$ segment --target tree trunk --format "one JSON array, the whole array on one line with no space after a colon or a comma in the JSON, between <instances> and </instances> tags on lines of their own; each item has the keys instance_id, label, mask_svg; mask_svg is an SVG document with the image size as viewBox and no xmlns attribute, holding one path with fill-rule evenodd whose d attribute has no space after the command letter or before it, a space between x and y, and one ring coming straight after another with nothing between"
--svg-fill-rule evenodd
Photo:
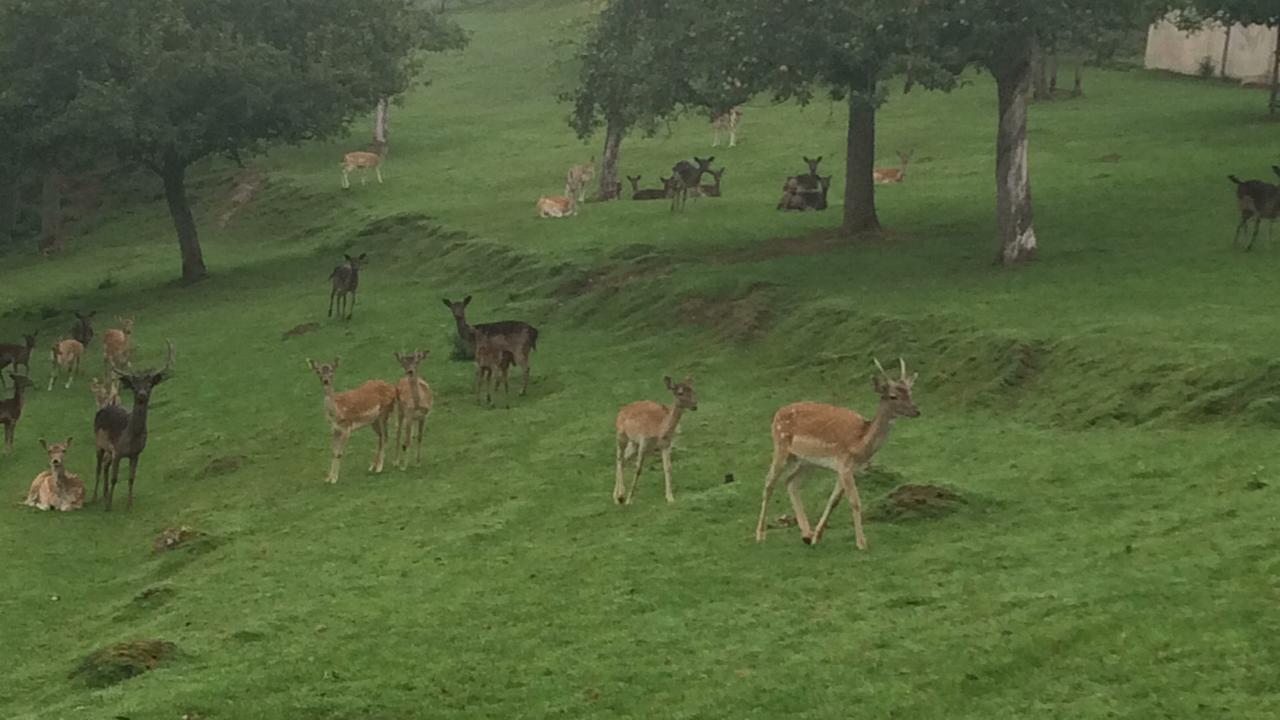
<instances>
[{"instance_id":1,"label":"tree trunk","mask_svg":"<svg viewBox=\"0 0 1280 720\"><path fill-rule=\"evenodd\" d=\"M992 68L997 83L999 102L999 122L997 138L997 223L1001 248L998 261L1007 267L1035 259L1037 251L1037 241L1033 225L1032 197L1029 174L1027 126L1031 68L1031 47L1028 41L1021 46L1008 47Z\"/></svg>"},{"instance_id":2,"label":"tree trunk","mask_svg":"<svg viewBox=\"0 0 1280 720\"><path fill-rule=\"evenodd\" d=\"M847 136L846 175L842 232L849 234L878 230L881 226L877 216L875 204L875 186L873 177L876 145L876 108L872 97L873 87L865 97L851 91L849 97L849 118Z\"/></svg>"},{"instance_id":3,"label":"tree trunk","mask_svg":"<svg viewBox=\"0 0 1280 720\"><path fill-rule=\"evenodd\" d=\"M203 259L196 226L186 194L185 183L185 165L174 150L166 151L161 173L168 207L173 220L182 257L182 281L191 283L202 279L208 274Z\"/></svg>"},{"instance_id":4,"label":"tree trunk","mask_svg":"<svg viewBox=\"0 0 1280 720\"><path fill-rule=\"evenodd\" d=\"M1051 55L1049 62L1050 66L1049 95L1051 99L1056 96L1058 85L1059 59L1056 53Z\"/></svg>"},{"instance_id":5,"label":"tree trunk","mask_svg":"<svg viewBox=\"0 0 1280 720\"><path fill-rule=\"evenodd\" d=\"M1046 55L1043 50L1037 46L1034 51L1033 58L1033 80L1034 86L1033 99L1037 101L1042 101L1050 99L1051 95L1049 89L1048 68L1046 59Z\"/></svg>"},{"instance_id":6,"label":"tree trunk","mask_svg":"<svg viewBox=\"0 0 1280 720\"><path fill-rule=\"evenodd\" d=\"M1083 60L1078 60L1075 65L1074 83L1072 93L1072 97L1075 98L1083 97Z\"/></svg>"},{"instance_id":7,"label":"tree trunk","mask_svg":"<svg viewBox=\"0 0 1280 720\"><path fill-rule=\"evenodd\" d=\"M621 124L612 121L607 124L601 167L599 190L597 197L602 200L618 199L620 195L619 190L618 172L621 142L623 136Z\"/></svg>"},{"instance_id":8,"label":"tree trunk","mask_svg":"<svg viewBox=\"0 0 1280 720\"><path fill-rule=\"evenodd\" d=\"M1221 62L1220 63L1219 72L1220 78L1226 80L1228 69L1229 52L1233 26L1230 24L1226 24L1225 29L1225 36Z\"/></svg>"},{"instance_id":9,"label":"tree trunk","mask_svg":"<svg viewBox=\"0 0 1280 720\"><path fill-rule=\"evenodd\" d=\"M375 144L386 145L389 133L389 99L385 97L379 99L376 105L373 132L373 140Z\"/></svg>"},{"instance_id":10,"label":"tree trunk","mask_svg":"<svg viewBox=\"0 0 1280 720\"><path fill-rule=\"evenodd\" d=\"M1277 32L1275 54L1273 65L1271 83L1271 91L1269 103L1269 107L1271 114L1275 114L1280 111L1280 26L1277 26Z\"/></svg>"},{"instance_id":11,"label":"tree trunk","mask_svg":"<svg viewBox=\"0 0 1280 720\"><path fill-rule=\"evenodd\" d=\"M61 183L61 177L56 169L50 168L45 171L42 183L40 205L41 228L37 248L46 256L61 254L64 248L64 228Z\"/></svg>"},{"instance_id":12,"label":"tree trunk","mask_svg":"<svg viewBox=\"0 0 1280 720\"><path fill-rule=\"evenodd\" d=\"M13 238L13 232L17 219L20 184L15 174L5 174L0 180L0 245L10 242Z\"/></svg>"}]
</instances>

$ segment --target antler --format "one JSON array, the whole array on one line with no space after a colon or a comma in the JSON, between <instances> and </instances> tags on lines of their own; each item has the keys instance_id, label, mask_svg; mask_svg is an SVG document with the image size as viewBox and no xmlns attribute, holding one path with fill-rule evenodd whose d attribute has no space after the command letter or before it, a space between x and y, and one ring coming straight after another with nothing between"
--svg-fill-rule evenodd
<instances>
[{"instance_id":1,"label":"antler","mask_svg":"<svg viewBox=\"0 0 1280 720\"><path fill-rule=\"evenodd\" d=\"M904 359L900 357L899 359L900 363L900 380L907 381L906 367Z\"/></svg>"},{"instance_id":2,"label":"antler","mask_svg":"<svg viewBox=\"0 0 1280 720\"><path fill-rule=\"evenodd\" d=\"M169 374L172 370L176 352L174 345L171 340L165 340L168 348L165 366L162 370L159 371L159 374Z\"/></svg>"},{"instance_id":3,"label":"antler","mask_svg":"<svg viewBox=\"0 0 1280 720\"><path fill-rule=\"evenodd\" d=\"M873 357L873 361L875 365L886 380L890 379L889 378L888 374L878 359L878 358Z\"/></svg>"}]
</instances>

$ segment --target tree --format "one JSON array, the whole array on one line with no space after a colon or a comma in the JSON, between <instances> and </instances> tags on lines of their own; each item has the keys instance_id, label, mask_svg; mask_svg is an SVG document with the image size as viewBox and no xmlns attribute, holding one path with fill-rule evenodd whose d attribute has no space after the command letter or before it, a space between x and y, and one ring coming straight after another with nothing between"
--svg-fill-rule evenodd
<instances>
[{"instance_id":1,"label":"tree","mask_svg":"<svg viewBox=\"0 0 1280 720\"><path fill-rule=\"evenodd\" d=\"M1271 75L1271 91L1269 101L1269 109L1272 114L1280 113L1280 4L1273 0L1188 0L1180 8L1179 24L1187 29L1194 29L1208 22L1216 22L1229 28L1235 25L1261 25L1272 29L1276 35L1276 44Z\"/></svg>"},{"instance_id":2,"label":"tree","mask_svg":"<svg viewBox=\"0 0 1280 720\"><path fill-rule=\"evenodd\" d=\"M458 27L412 0L303 0L265 3L249 0L47 0L41 3L15 0L0 37L4 55L12 61L11 48L44 31L50 14L89 27L77 33L64 31L56 54L67 62L73 80L55 85L74 94L61 105L51 125L56 147L66 147L70 141L91 140L154 172L162 181L181 251L183 280L196 281L207 273L184 181L188 166L213 154L239 158L263 151L270 145L330 137L348 128L351 121L381 99L408 89L422 62L421 52L461 47L466 38ZM50 76L32 62L22 69L37 78L33 84L47 90Z\"/></svg>"}]
</instances>

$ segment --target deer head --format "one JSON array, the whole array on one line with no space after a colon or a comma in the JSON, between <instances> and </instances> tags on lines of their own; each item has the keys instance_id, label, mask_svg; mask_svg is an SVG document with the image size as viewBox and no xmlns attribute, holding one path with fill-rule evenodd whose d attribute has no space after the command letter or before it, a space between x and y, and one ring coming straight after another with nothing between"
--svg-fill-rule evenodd
<instances>
[{"instance_id":1,"label":"deer head","mask_svg":"<svg viewBox=\"0 0 1280 720\"><path fill-rule=\"evenodd\" d=\"M456 320L465 321L465 311L472 299L472 295L467 295L461 302L455 302L445 299L443 301L446 307L448 307Z\"/></svg>"},{"instance_id":2,"label":"deer head","mask_svg":"<svg viewBox=\"0 0 1280 720\"><path fill-rule=\"evenodd\" d=\"M131 335L134 328L134 320L132 317L124 318L117 316L116 320L119 330L126 335Z\"/></svg>"},{"instance_id":3,"label":"deer head","mask_svg":"<svg viewBox=\"0 0 1280 720\"><path fill-rule=\"evenodd\" d=\"M136 371L122 369L112 361L111 369L123 386L129 389L133 394L136 403L145 405L149 400L150 395L154 388L163 382L171 378L173 364L175 357L175 349L172 341L167 341L168 348L165 366L158 371L151 369Z\"/></svg>"},{"instance_id":4,"label":"deer head","mask_svg":"<svg viewBox=\"0 0 1280 720\"><path fill-rule=\"evenodd\" d=\"M65 456L72 442L72 438L68 437L64 442L60 443L49 444L42 438L38 441L47 453L51 470L56 475L60 474L64 466Z\"/></svg>"},{"instance_id":5,"label":"deer head","mask_svg":"<svg viewBox=\"0 0 1280 720\"><path fill-rule=\"evenodd\" d=\"M881 375L872 377L873 387L881 401L881 408L889 413L890 417L919 417L920 413L912 398L912 388L919 374L908 377L904 360L900 359L900 375L898 379L891 378L878 360L874 359L875 365Z\"/></svg>"},{"instance_id":6,"label":"deer head","mask_svg":"<svg viewBox=\"0 0 1280 720\"><path fill-rule=\"evenodd\" d=\"M818 165L822 160L824 156L820 156L815 159L807 158L809 157L801 156L808 167L810 175L817 175L817 169Z\"/></svg>"},{"instance_id":7,"label":"deer head","mask_svg":"<svg viewBox=\"0 0 1280 720\"><path fill-rule=\"evenodd\" d=\"M332 363L326 364L322 363L318 364L308 358L306 361L311 370L319 377L323 388L327 391L333 390L333 382L340 363L340 358L336 357Z\"/></svg>"},{"instance_id":8,"label":"deer head","mask_svg":"<svg viewBox=\"0 0 1280 720\"><path fill-rule=\"evenodd\" d=\"M430 352L420 350L412 353L408 353L394 352L394 357L401 365L406 377L412 380L417 379L418 375L418 367Z\"/></svg>"},{"instance_id":9,"label":"deer head","mask_svg":"<svg viewBox=\"0 0 1280 720\"><path fill-rule=\"evenodd\" d=\"M683 410L696 411L698 406L697 397L692 385L694 379L688 375L683 382L679 383L674 382L670 376L665 376L664 382L668 390L672 392L677 407Z\"/></svg>"},{"instance_id":10,"label":"deer head","mask_svg":"<svg viewBox=\"0 0 1280 720\"><path fill-rule=\"evenodd\" d=\"M626 176L628 181L632 184L633 192L639 192L639 182L643 176Z\"/></svg>"},{"instance_id":11,"label":"deer head","mask_svg":"<svg viewBox=\"0 0 1280 720\"><path fill-rule=\"evenodd\" d=\"M354 257L344 253L344 257L348 267L355 271L361 270L367 263L367 253L362 253L358 256Z\"/></svg>"}]
</instances>

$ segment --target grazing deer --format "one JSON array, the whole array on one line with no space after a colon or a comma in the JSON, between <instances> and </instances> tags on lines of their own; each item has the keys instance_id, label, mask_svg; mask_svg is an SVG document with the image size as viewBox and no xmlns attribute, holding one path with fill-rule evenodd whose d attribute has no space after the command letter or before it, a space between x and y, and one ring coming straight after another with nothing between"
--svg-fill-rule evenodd
<instances>
[{"instance_id":1,"label":"grazing deer","mask_svg":"<svg viewBox=\"0 0 1280 720\"><path fill-rule=\"evenodd\" d=\"M756 541L765 540L768 505L779 478L783 477L793 505L795 519L806 544L817 545L825 528L831 512L842 496L847 495L851 505L857 548L867 549L862 526L861 503L853 473L865 466L885 442L895 419L899 417L917 418L921 413L911 398L916 376L907 377L905 362L900 360L901 373L899 379L891 379L877 360L875 364L880 374L872 378L874 389L880 399L878 410L870 422L854 411L822 403L803 402L786 405L777 411L772 423L773 460L765 481L761 510L756 529ZM811 530L799 491L798 481L809 466L820 466L837 472L838 480L816 530Z\"/></svg>"},{"instance_id":2,"label":"grazing deer","mask_svg":"<svg viewBox=\"0 0 1280 720\"><path fill-rule=\"evenodd\" d=\"M52 391L59 372L65 373L66 377L65 389L70 389L74 377L79 375L82 356L85 350L84 345L77 339L64 339L53 345L50 352L51 366L51 372L48 389Z\"/></svg>"},{"instance_id":3,"label":"grazing deer","mask_svg":"<svg viewBox=\"0 0 1280 720\"><path fill-rule=\"evenodd\" d=\"M642 401L623 406L619 411L615 421L616 437L616 469L613 499L617 504L630 504L647 455L656 449L661 453L665 480L665 497L667 502L673 502L671 446L684 411L697 411L697 397L693 387L692 377L686 377L683 383L675 383L669 376L664 378L665 385L675 398L671 407L652 401ZM636 459L635 475L629 489L624 491L623 462L634 455Z\"/></svg>"},{"instance_id":4,"label":"grazing deer","mask_svg":"<svg viewBox=\"0 0 1280 720\"><path fill-rule=\"evenodd\" d=\"M78 475L69 472L65 466L65 457L73 439L69 437L62 443L48 444L43 438L39 442L48 455L49 469L40 473L33 481L24 504L42 510L53 509L64 512L80 509L83 505L85 496L85 485Z\"/></svg>"},{"instance_id":5,"label":"grazing deer","mask_svg":"<svg viewBox=\"0 0 1280 720\"><path fill-rule=\"evenodd\" d=\"M720 143L721 133L727 133L729 137L728 148L736 147L736 138L743 114L740 108L736 106L721 114L713 116L711 123L713 130L713 140L712 147L718 147Z\"/></svg>"},{"instance_id":6,"label":"grazing deer","mask_svg":"<svg viewBox=\"0 0 1280 720\"><path fill-rule=\"evenodd\" d=\"M1251 219L1255 221L1254 232L1245 250L1251 250L1258 236L1262 220L1268 220L1268 243L1270 243L1274 222L1280 214L1280 187L1258 180L1242 181L1233 174L1229 178L1237 187L1237 199L1241 217L1232 246L1237 245L1241 234Z\"/></svg>"},{"instance_id":7,"label":"grazing deer","mask_svg":"<svg viewBox=\"0 0 1280 720\"><path fill-rule=\"evenodd\" d=\"M10 374L13 382L13 398L0 401L0 424L4 429L4 450L6 454L12 452L15 430L25 408L25 389L35 387L27 376L19 374Z\"/></svg>"},{"instance_id":8,"label":"grazing deer","mask_svg":"<svg viewBox=\"0 0 1280 720\"><path fill-rule=\"evenodd\" d=\"M626 176L633 188L632 200L651 200L666 199L671 197L674 191L674 177L660 178L663 186L661 189L642 189L638 186L642 176Z\"/></svg>"},{"instance_id":9,"label":"grazing deer","mask_svg":"<svg viewBox=\"0 0 1280 720\"><path fill-rule=\"evenodd\" d=\"M335 301L337 305L339 318L343 318L344 312L346 313L345 320L351 320L353 313L359 281L359 272L365 265L367 261L367 252L354 258L344 253L345 262L334 268L329 277L331 281L331 295L328 316L333 318Z\"/></svg>"},{"instance_id":10,"label":"grazing deer","mask_svg":"<svg viewBox=\"0 0 1280 720\"><path fill-rule=\"evenodd\" d=\"M476 390L478 403L480 394L484 392L484 403L493 406L492 392L500 386L504 389L508 409L510 405L508 375L509 368L513 361L513 354L503 349L503 345L481 335L477 335L474 354L476 369Z\"/></svg>"},{"instance_id":11,"label":"grazing deer","mask_svg":"<svg viewBox=\"0 0 1280 720\"><path fill-rule=\"evenodd\" d=\"M541 196L536 203L538 218L542 219L549 218L563 218L577 215L577 198L572 194L565 196Z\"/></svg>"},{"instance_id":12,"label":"grazing deer","mask_svg":"<svg viewBox=\"0 0 1280 720\"><path fill-rule=\"evenodd\" d=\"M4 368L9 367L11 373L16 373L20 365L28 375L30 371L29 363L31 354L35 346L37 334L23 334L24 341L23 345L11 344L0 344L0 386L5 385L3 372Z\"/></svg>"},{"instance_id":13,"label":"grazing deer","mask_svg":"<svg viewBox=\"0 0 1280 720\"><path fill-rule=\"evenodd\" d=\"M86 348L89 346L91 341L94 336L94 330L92 324L92 318L96 315L96 311L92 311L87 314L83 314L79 312L74 312L76 321L71 328L70 333L71 338L78 341Z\"/></svg>"},{"instance_id":14,"label":"grazing deer","mask_svg":"<svg viewBox=\"0 0 1280 720\"><path fill-rule=\"evenodd\" d=\"M873 179L876 184L894 184L902 182L906 177L907 166L914 153L913 149L906 152L897 151L897 153L902 165L898 168L876 168L873 172Z\"/></svg>"},{"instance_id":15,"label":"grazing deer","mask_svg":"<svg viewBox=\"0 0 1280 720\"><path fill-rule=\"evenodd\" d=\"M110 405L119 405L120 403L118 383L114 379L110 382L104 383L95 377L91 379L90 386L91 391L94 396L98 410Z\"/></svg>"},{"instance_id":16,"label":"grazing deer","mask_svg":"<svg viewBox=\"0 0 1280 720\"><path fill-rule=\"evenodd\" d=\"M112 367L128 367L131 360L131 339L134 326L134 318L117 318L118 328L109 329L103 335L104 365L106 369L106 377L112 378Z\"/></svg>"},{"instance_id":17,"label":"grazing deer","mask_svg":"<svg viewBox=\"0 0 1280 720\"><path fill-rule=\"evenodd\" d=\"M703 174L711 172L710 163L715 160L714 156L703 159L695 156L693 164L686 160L682 160L673 166L673 178L672 211L684 208L691 188L697 187L700 183Z\"/></svg>"},{"instance_id":18,"label":"grazing deer","mask_svg":"<svg viewBox=\"0 0 1280 720\"><path fill-rule=\"evenodd\" d=\"M357 169L361 170L361 185L366 185L368 169L373 169L379 184L383 182L381 167L385 160L387 152L387 147L385 143L374 143L375 152L363 151L356 151L345 154L341 165L342 175L341 188L350 189L349 174Z\"/></svg>"},{"instance_id":19,"label":"grazing deer","mask_svg":"<svg viewBox=\"0 0 1280 720\"><path fill-rule=\"evenodd\" d=\"M106 405L99 410L94 418L95 442L97 453L93 499L97 498L99 481L103 485L104 511L111 511L115 487L118 483L121 460L129 459L128 495L126 509L132 508L134 486L141 455L147 446L149 401L156 387L171 378L175 354L173 343L167 342L168 349L165 366L159 371L149 369L136 372L128 368L113 366L112 370L123 386L132 392L134 405L128 410L117 404Z\"/></svg>"},{"instance_id":20,"label":"grazing deer","mask_svg":"<svg viewBox=\"0 0 1280 720\"><path fill-rule=\"evenodd\" d=\"M538 330L529 324L521 321L502 321L471 326L465 319L465 310L473 298L469 294L460 302L453 302L447 299L443 300L445 306L449 308L455 319L459 336L474 350L477 345L477 338L483 337L511 356L511 361L520 366L523 372L523 385L520 395L526 395L528 386L530 371L530 355L535 350L538 337Z\"/></svg>"},{"instance_id":21,"label":"grazing deer","mask_svg":"<svg viewBox=\"0 0 1280 720\"><path fill-rule=\"evenodd\" d=\"M394 353L394 357L403 368L405 375L397 384L397 444L400 448L399 467L403 470L407 469L409 448L416 440L416 452L415 465L420 463L423 437L427 420L432 410L433 402L432 390L426 381L420 377L418 367L429 351L417 351L411 354Z\"/></svg>"},{"instance_id":22,"label":"grazing deer","mask_svg":"<svg viewBox=\"0 0 1280 720\"><path fill-rule=\"evenodd\" d=\"M397 403L397 392L395 387L381 380L371 380L352 390L339 393L334 390L333 382L340 360L335 358L332 364L317 364L311 360L307 360L308 365L320 379L325 395L325 412L333 431L332 459L327 481L336 485L345 448L354 430L370 425L378 437L378 445L374 460L370 467L370 472L381 473L383 469L390 417Z\"/></svg>"},{"instance_id":23,"label":"grazing deer","mask_svg":"<svg viewBox=\"0 0 1280 720\"><path fill-rule=\"evenodd\" d=\"M702 184L695 187L690 190L690 195L696 197L712 197L717 198L721 197L721 186L722 178L726 168L721 168L719 171L713 170L709 171L713 178L713 184Z\"/></svg>"},{"instance_id":24,"label":"grazing deer","mask_svg":"<svg viewBox=\"0 0 1280 720\"><path fill-rule=\"evenodd\" d=\"M595 178L595 160L593 155L588 163L573 165L567 172L564 197L575 197L578 202L585 201L586 186Z\"/></svg>"}]
</instances>

